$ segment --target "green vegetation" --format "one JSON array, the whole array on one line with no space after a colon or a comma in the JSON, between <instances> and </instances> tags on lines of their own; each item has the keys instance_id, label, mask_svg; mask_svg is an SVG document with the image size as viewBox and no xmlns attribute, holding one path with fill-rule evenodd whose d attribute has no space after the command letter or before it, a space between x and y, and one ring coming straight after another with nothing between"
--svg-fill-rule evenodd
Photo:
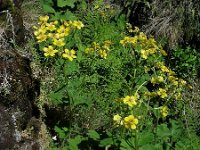
<instances>
[{"instance_id":1,"label":"green vegetation","mask_svg":"<svg viewBox=\"0 0 200 150\"><path fill-rule=\"evenodd\" d=\"M42 111L46 106L50 109L55 109L60 115L56 116L56 121L49 121L49 126L51 133L52 140L48 150L54 150L60 149L65 150L112 149L131 150L179 149L200 150L200 145L198 113L198 109L190 106L194 103L197 107L200 103L198 96L199 93L198 86L191 82L198 77L200 58L198 50L190 47L184 48L177 48L164 50L165 45L160 40L156 41L153 36L149 36L139 28L128 23L127 14L126 15L119 11L118 6L102 0L97 0L90 3L78 0L60 0L56 1L48 0L42 0L41 4L46 15L39 18L39 23L33 27L35 38L35 44L39 47L34 49L34 61L39 64L43 71L43 75L41 87L42 93L38 104ZM142 1L146 7L154 7L154 3L152 4L147 1ZM127 1L126 7L133 6ZM158 39L167 38L159 35ZM194 7L194 12L199 11ZM194 93L192 97L190 93Z\"/></svg>"}]
</instances>

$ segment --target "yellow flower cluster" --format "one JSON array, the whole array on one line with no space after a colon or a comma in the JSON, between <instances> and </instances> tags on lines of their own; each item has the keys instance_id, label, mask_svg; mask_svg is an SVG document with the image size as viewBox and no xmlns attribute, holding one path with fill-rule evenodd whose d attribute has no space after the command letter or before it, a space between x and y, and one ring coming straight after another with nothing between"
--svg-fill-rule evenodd
<instances>
[{"instance_id":1,"label":"yellow flower cluster","mask_svg":"<svg viewBox=\"0 0 200 150\"><path fill-rule=\"evenodd\" d=\"M133 95L135 96L127 96L124 98L122 98L123 103L128 105L128 106L132 107L136 105L137 105L138 97L140 96L136 95Z\"/></svg>"},{"instance_id":2,"label":"yellow flower cluster","mask_svg":"<svg viewBox=\"0 0 200 150\"><path fill-rule=\"evenodd\" d=\"M114 123L116 126L123 125L125 128L130 129L136 129L138 122L138 117L137 119L134 115L130 115L122 119L122 117L118 114L114 116L113 119Z\"/></svg>"},{"instance_id":3,"label":"yellow flower cluster","mask_svg":"<svg viewBox=\"0 0 200 150\"><path fill-rule=\"evenodd\" d=\"M158 77L153 77L151 78L151 82L153 85L154 87L156 83L157 84L164 82L164 78L161 76L156 76Z\"/></svg>"},{"instance_id":4,"label":"yellow flower cluster","mask_svg":"<svg viewBox=\"0 0 200 150\"><path fill-rule=\"evenodd\" d=\"M165 105L160 107L160 112L163 118L164 117L165 118L168 114L168 107Z\"/></svg>"},{"instance_id":5,"label":"yellow flower cluster","mask_svg":"<svg viewBox=\"0 0 200 150\"><path fill-rule=\"evenodd\" d=\"M42 49L45 57L53 57L58 53L65 58L71 61L76 57L75 55L76 51L72 49L73 50L69 50L65 48L66 46L66 38L70 33L72 31L76 29L79 30L84 27L84 24L80 21L50 21L49 16L40 16L40 18L39 27L34 26L33 28L34 30L34 34L36 38L38 43L43 43L48 46L46 46Z\"/></svg>"},{"instance_id":6,"label":"yellow flower cluster","mask_svg":"<svg viewBox=\"0 0 200 150\"><path fill-rule=\"evenodd\" d=\"M136 50L138 49L138 44L140 47L139 52L141 56L143 59L147 59L150 56L157 53L160 54L164 55L162 56L167 56L167 53L163 50L161 46L157 44L157 43L153 37L147 38L146 34L142 32L139 32L139 28L137 27L133 30L131 25L129 24L127 24L128 31L131 32L136 33L136 35L132 37L130 36L125 36L123 40L120 40L120 43L124 46L130 45L131 46Z\"/></svg>"},{"instance_id":7,"label":"yellow flower cluster","mask_svg":"<svg viewBox=\"0 0 200 150\"><path fill-rule=\"evenodd\" d=\"M104 43L100 45L99 43L95 42L94 41L91 45L91 47L86 48L85 51L86 54L91 54L95 53L96 54L100 57L104 59L108 58L107 57L107 53L110 51L110 47L112 44L113 43L109 40L107 40L103 42Z\"/></svg>"}]
</instances>

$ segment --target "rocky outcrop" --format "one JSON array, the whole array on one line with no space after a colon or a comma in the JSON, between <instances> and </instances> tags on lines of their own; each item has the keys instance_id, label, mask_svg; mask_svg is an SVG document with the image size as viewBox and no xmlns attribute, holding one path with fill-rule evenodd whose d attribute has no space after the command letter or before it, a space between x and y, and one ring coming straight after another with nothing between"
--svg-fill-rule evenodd
<instances>
[{"instance_id":1,"label":"rocky outcrop","mask_svg":"<svg viewBox=\"0 0 200 150\"><path fill-rule=\"evenodd\" d=\"M29 60L21 56L13 50L8 50L0 49L0 149L7 150L25 150L25 147L31 147L28 149L38 150L35 148L33 149L32 146L37 147L37 135L39 134L40 122L37 118L39 113L32 113L36 112L34 104L34 100L39 93L39 89L36 89L37 85L37 81L32 78L32 74ZM32 132L28 137L24 135L24 130L28 131L27 127L28 128L32 128Z\"/></svg>"},{"instance_id":2,"label":"rocky outcrop","mask_svg":"<svg viewBox=\"0 0 200 150\"><path fill-rule=\"evenodd\" d=\"M21 6L23 2L23 0L0 0L0 25L5 24L4 26L6 33L6 37L9 42L15 45L22 46L24 46L25 39L23 21L21 9Z\"/></svg>"}]
</instances>

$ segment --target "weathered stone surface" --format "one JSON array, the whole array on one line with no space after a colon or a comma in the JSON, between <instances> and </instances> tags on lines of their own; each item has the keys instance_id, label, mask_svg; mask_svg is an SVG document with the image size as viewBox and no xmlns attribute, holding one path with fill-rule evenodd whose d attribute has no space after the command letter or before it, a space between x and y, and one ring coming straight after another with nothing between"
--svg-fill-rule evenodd
<instances>
[{"instance_id":1,"label":"weathered stone surface","mask_svg":"<svg viewBox=\"0 0 200 150\"><path fill-rule=\"evenodd\" d=\"M37 146L37 134L39 134L40 126L39 120L33 116L33 102L36 96L37 96L35 87L35 82L32 77L32 74L29 60L21 56L13 50L6 50L0 49L0 148L7 149L23 150L23 147L28 147ZM28 127L33 129L33 135L30 135L28 139L21 134Z\"/></svg>"},{"instance_id":2,"label":"weathered stone surface","mask_svg":"<svg viewBox=\"0 0 200 150\"><path fill-rule=\"evenodd\" d=\"M24 30L23 19L21 10L21 6L23 2L23 0L0 0L0 11L1 15L0 16L0 25L1 25L3 21L5 25L6 24L6 37L11 43L11 40L15 44L19 46L24 46L25 39Z\"/></svg>"},{"instance_id":3,"label":"weathered stone surface","mask_svg":"<svg viewBox=\"0 0 200 150\"><path fill-rule=\"evenodd\" d=\"M0 148L6 150L4 149L8 149L13 148L16 141L14 135L15 135L14 130L15 132L14 128L14 124L13 124L11 116L10 116L6 110L6 108L0 105Z\"/></svg>"}]
</instances>

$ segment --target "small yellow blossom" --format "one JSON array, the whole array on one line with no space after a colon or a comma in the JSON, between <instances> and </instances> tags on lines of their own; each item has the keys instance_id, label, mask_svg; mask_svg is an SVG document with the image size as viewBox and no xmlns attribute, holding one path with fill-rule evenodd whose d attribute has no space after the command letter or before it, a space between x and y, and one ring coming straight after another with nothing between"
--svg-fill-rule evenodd
<instances>
[{"instance_id":1,"label":"small yellow blossom","mask_svg":"<svg viewBox=\"0 0 200 150\"><path fill-rule=\"evenodd\" d=\"M118 114L116 115L114 115L113 120L115 125L122 125L122 117Z\"/></svg>"},{"instance_id":2,"label":"small yellow blossom","mask_svg":"<svg viewBox=\"0 0 200 150\"><path fill-rule=\"evenodd\" d=\"M126 96L123 100L124 104L126 104L131 107L134 107L132 106L137 105L137 101L136 103L137 99L137 96Z\"/></svg>"},{"instance_id":3,"label":"small yellow blossom","mask_svg":"<svg viewBox=\"0 0 200 150\"><path fill-rule=\"evenodd\" d=\"M140 30L137 26L135 26L133 32L138 33Z\"/></svg>"},{"instance_id":4,"label":"small yellow blossom","mask_svg":"<svg viewBox=\"0 0 200 150\"><path fill-rule=\"evenodd\" d=\"M123 125L126 127L124 128L131 129L136 129L136 125L138 124L138 119L132 115L128 115L130 116L124 118L123 123Z\"/></svg>"},{"instance_id":5,"label":"small yellow blossom","mask_svg":"<svg viewBox=\"0 0 200 150\"><path fill-rule=\"evenodd\" d=\"M168 114L168 107L166 106L161 106L160 109L161 115L165 118Z\"/></svg>"},{"instance_id":6,"label":"small yellow blossom","mask_svg":"<svg viewBox=\"0 0 200 150\"><path fill-rule=\"evenodd\" d=\"M160 52L163 56L167 56L168 55L165 50L161 49L160 48Z\"/></svg>"},{"instance_id":7,"label":"small yellow blossom","mask_svg":"<svg viewBox=\"0 0 200 150\"><path fill-rule=\"evenodd\" d=\"M47 39L47 35L45 34L41 34L37 36L36 37L38 41L38 43L45 41Z\"/></svg>"},{"instance_id":8,"label":"small yellow blossom","mask_svg":"<svg viewBox=\"0 0 200 150\"><path fill-rule=\"evenodd\" d=\"M154 87L157 82L156 78L154 77L151 78L151 83L152 83Z\"/></svg>"},{"instance_id":9,"label":"small yellow blossom","mask_svg":"<svg viewBox=\"0 0 200 150\"><path fill-rule=\"evenodd\" d=\"M185 80L181 79L179 79L180 84L182 85L186 85L187 83Z\"/></svg>"},{"instance_id":10,"label":"small yellow blossom","mask_svg":"<svg viewBox=\"0 0 200 150\"><path fill-rule=\"evenodd\" d=\"M80 29L84 27L84 24L80 21L74 21L72 24L73 26L80 30Z\"/></svg>"},{"instance_id":11,"label":"small yellow blossom","mask_svg":"<svg viewBox=\"0 0 200 150\"><path fill-rule=\"evenodd\" d=\"M162 72L167 72L167 73L171 71L164 65L163 64L160 68Z\"/></svg>"},{"instance_id":12,"label":"small yellow blossom","mask_svg":"<svg viewBox=\"0 0 200 150\"><path fill-rule=\"evenodd\" d=\"M39 20L40 18L40 22L47 22L49 20L49 16L40 16Z\"/></svg>"},{"instance_id":13,"label":"small yellow blossom","mask_svg":"<svg viewBox=\"0 0 200 150\"><path fill-rule=\"evenodd\" d=\"M107 54L106 50L99 50L99 53L100 57L106 59L107 58Z\"/></svg>"},{"instance_id":14,"label":"small yellow blossom","mask_svg":"<svg viewBox=\"0 0 200 150\"><path fill-rule=\"evenodd\" d=\"M65 49L63 54L62 55L63 57L69 59L71 62L74 58L78 58L75 56L76 51L72 49L72 50Z\"/></svg>"},{"instance_id":15,"label":"small yellow blossom","mask_svg":"<svg viewBox=\"0 0 200 150\"><path fill-rule=\"evenodd\" d=\"M168 97L167 96L167 91L165 89L161 88L160 87L158 92L157 90L157 94L162 98Z\"/></svg>"},{"instance_id":16,"label":"small yellow blossom","mask_svg":"<svg viewBox=\"0 0 200 150\"><path fill-rule=\"evenodd\" d=\"M52 57L56 55L54 54L58 52L58 50L54 49L53 46L47 46L49 47L44 47L43 50L45 52L44 55L46 57L51 56Z\"/></svg>"},{"instance_id":17,"label":"small yellow blossom","mask_svg":"<svg viewBox=\"0 0 200 150\"><path fill-rule=\"evenodd\" d=\"M164 82L164 78L161 76L156 76L158 77L153 77L151 78L151 82L153 85L154 87L156 83L157 84L163 82Z\"/></svg>"},{"instance_id":18,"label":"small yellow blossom","mask_svg":"<svg viewBox=\"0 0 200 150\"><path fill-rule=\"evenodd\" d=\"M86 55L87 54L94 52L94 48L86 48L85 51Z\"/></svg>"},{"instance_id":19,"label":"small yellow blossom","mask_svg":"<svg viewBox=\"0 0 200 150\"><path fill-rule=\"evenodd\" d=\"M138 39L142 42L146 41L147 40L147 36L144 34L146 33L140 32L138 36Z\"/></svg>"},{"instance_id":20,"label":"small yellow blossom","mask_svg":"<svg viewBox=\"0 0 200 150\"><path fill-rule=\"evenodd\" d=\"M59 38L61 39L53 39L53 44L56 46L61 47L65 45L64 38Z\"/></svg>"},{"instance_id":21,"label":"small yellow blossom","mask_svg":"<svg viewBox=\"0 0 200 150\"><path fill-rule=\"evenodd\" d=\"M60 26L59 27L57 30L57 33L64 33L65 29L64 25L62 25Z\"/></svg>"},{"instance_id":22,"label":"small yellow blossom","mask_svg":"<svg viewBox=\"0 0 200 150\"><path fill-rule=\"evenodd\" d=\"M51 22L52 23L46 23L46 29L50 31L51 31L51 32L56 30L56 26Z\"/></svg>"},{"instance_id":23,"label":"small yellow blossom","mask_svg":"<svg viewBox=\"0 0 200 150\"><path fill-rule=\"evenodd\" d=\"M93 41L92 46L95 50L100 49L100 47L99 43L95 42L94 43Z\"/></svg>"},{"instance_id":24,"label":"small yellow blossom","mask_svg":"<svg viewBox=\"0 0 200 150\"><path fill-rule=\"evenodd\" d=\"M146 97L156 97L158 95L157 92L145 92L144 95Z\"/></svg>"},{"instance_id":25,"label":"small yellow blossom","mask_svg":"<svg viewBox=\"0 0 200 150\"><path fill-rule=\"evenodd\" d=\"M174 95L174 96L176 100L181 100L182 98L182 94L179 92Z\"/></svg>"},{"instance_id":26,"label":"small yellow blossom","mask_svg":"<svg viewBox=\"0 0 200 150\"><path fill-rule=\"evenodd\" d=\"M143 49L139 52L141 52L141 57L145 59L149 58L148 57L148 51L147 51Z\"/></svg>"},{"instance_id":27,"label":"small yellow blossom","mask_svg":"<svg viewBox=\"0 0 200 150\"><path fill-rule=\"evenodd\" d=\"M150 71L150 68L146 66L144 66L144 70L146 74L147 73Z\"/></svg>"}]
</instances>

